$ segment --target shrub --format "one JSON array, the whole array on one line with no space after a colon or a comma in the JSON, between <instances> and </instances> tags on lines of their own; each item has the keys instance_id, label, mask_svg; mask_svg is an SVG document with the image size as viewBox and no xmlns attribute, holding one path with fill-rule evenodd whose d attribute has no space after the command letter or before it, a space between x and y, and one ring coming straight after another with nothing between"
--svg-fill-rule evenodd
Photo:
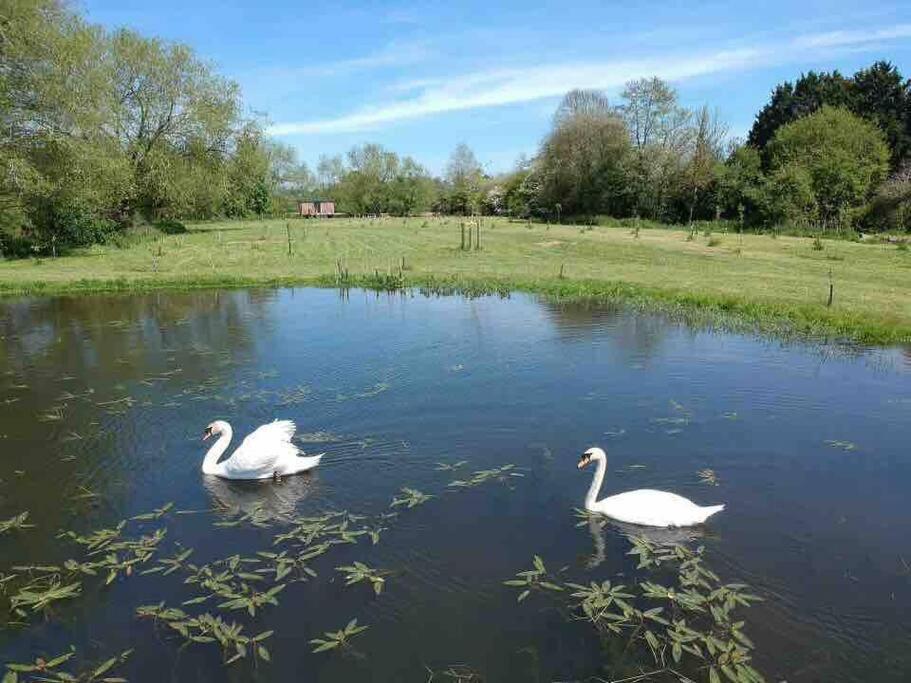
<instances>
[{"instance_id":1,"label":"shrub","mask_svg":"<svg viewBox=\"0 0 911 683\"><path fill-rule=\"evenodd\" d=\"M187 228L181 221L174 219L166 219L155 222L155 227L161 232L170 235L179 234L183 234L187 232Z\"/></svg>"},{"instance_id":2,"label":"shrub","mask_svg":"<svg viewBox=\"0 0 911 683\"><path fill-rule=\"evenodd\" d=\"M843 226L851 212L864 204L872 191L885 177L888 170L889 152L879 128L844 109L824 107L815 113L781 127L769 145L770 167L773 174L788 173L791 181L799 180L799 188L792 183L791 189L799 191L790 197L798 202L795 207L783 209L785 213L805 213L811 196L816 208L816 218L824 227L832 225ZM770 196L771 201L782 201Z\"/></svg>"}]
</instances>

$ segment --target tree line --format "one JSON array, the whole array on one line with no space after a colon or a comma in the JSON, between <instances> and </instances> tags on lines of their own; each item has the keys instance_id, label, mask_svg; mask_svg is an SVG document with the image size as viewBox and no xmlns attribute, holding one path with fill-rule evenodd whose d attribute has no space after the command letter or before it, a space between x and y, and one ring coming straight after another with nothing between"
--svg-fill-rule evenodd
<instances>
[{"instance_id":1,"label":"tree line","mask_svg":"<svg viewBox=\"0 0 911 683\"><path fill-rule=\"evenodd\" d=\"M113 239L137 225L180 226L177 221L289 214L301 198L329 198L348 214L489 214L552 220L607 216L677 223L725 217L747 228L782 226L812 229L911 229L911 85L891 63L879 62L850 76L811 72L775 88L744 142L731 140L725 123L709 107L685 108L671 85L655 77L628 82L615 105L601 92L575 89L564 97L534 158L520 160L512 172L489 175L466 144L458 145L439 178L415 160L371 143L354 147L345 155L321 157L314 170L298 161L294 149L267 139L261 120L244 115L240 89L185 46L88 23L63 0L5 0L0 14L0 249L5 255L38 252Z\"/></svg>"},{"instance_id":2,"label":"tree line","mask_svg":"<svg viewBox=\"0 0 911 683\"><path fill-rule=\"evenodd\" d=\"M321 157L314 173L301 164L295 171L298 182L283 185L289 196L318 195L336 199L339 210L358 215L388 213L402 216L427 211L448 214L489 214L549 220L594 220L598 217L637 218L669 223L727 219L746 229L784 228L810 230L911 230L911 85L892 64L880 61L848 78L836 72L803 74L796 82L778 85L756 118L746 142L730 138L726 124L707 105L693 110L681 106L676 90L658 77L629 81L614 106L604 93L591 90L572 90L562 100L534 159L521 159L512 172L488 175L465 143L455 148L442 176L437 179L410 157L402 158L378 145L358 145L345 156Z\"/></svg>"},{"instance_id":3,"label":"tree line","mask_svg":"<svg viewBox=\"0 0 911 683\"><path fill-rule=\"evenodd\" d=\"M0 244L5 254L103 241L137 223L259 215L271 212L278 180L274 173L293 153L267 140L259 122L243 115L239 88L182 45L168 43L127 30L108 31L84 21L64 0L5 0L0 11Z\"/></svg>"},{"instance_id":4,"label":"tree line","mask_svg":"<svg viewBox=\"0 0 911 683\"><path fill-rule=\"evenodd\" d=\"M726 126L706 106L692 111L680 106L674 89L656 77L628 82L617 106L611 106L602 93L576 90L565 97L535 160L501 179L508 211L519 215L636 217L674 223L723 218L737 221L745 227L786 227L816 230L837 229L904 230L911 228L911 84L890 63L878 62L851 77L811 72L775 88L769 103L758 113L746 142L729 139Z\"/></svg>"}]
</instances>

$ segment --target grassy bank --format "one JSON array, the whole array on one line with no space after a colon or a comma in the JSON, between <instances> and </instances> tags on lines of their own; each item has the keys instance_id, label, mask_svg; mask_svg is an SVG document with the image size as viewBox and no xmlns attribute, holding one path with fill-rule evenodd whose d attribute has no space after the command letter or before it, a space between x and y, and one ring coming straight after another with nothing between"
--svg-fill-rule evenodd
<instances>
[{"instance_id":1,"label":"grassy bank","mask_svg":"<svg viewBox=\"0 0 911 683\"><path fill-rule=\"evenodd\" d=\"M341 284L389 288L412 285L436 291L529 291L561 298L617 299L651 308L767 331L847 338L870 343L911 343L911 252L886 244L860 244L847 241L714 233L688 240L688 231L640 229L637 236L626 228L530 225L486 218L480 232L480 249L462 250L460 219L411 219L231 222L194 225L188 234L137 236L123 246L97 246L57 259L0 262L0 294L12 294L297 284ZM833 305L827 306L830 280L834 287Z\"/></svg>"}]
</instances>

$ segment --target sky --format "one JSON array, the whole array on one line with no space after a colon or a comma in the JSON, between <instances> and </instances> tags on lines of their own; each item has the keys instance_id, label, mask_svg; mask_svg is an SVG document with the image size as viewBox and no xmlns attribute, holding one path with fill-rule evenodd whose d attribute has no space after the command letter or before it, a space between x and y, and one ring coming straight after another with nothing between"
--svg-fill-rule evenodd
<instances>
[{"instance_id":1,"label":"sky","mask_svg":"<svg viewBox=\"0 0 911 683\"><path fill-rule=\"evenodd\" d=\"M796 0L688 2L658 0L526 2L323 2L200 0L85 0L79 5L89 20L112 28L125 27L191 46L222 73L240 83L248 115L263 116L271 136L296 148L300 159L313 167L321 155L343 153L356 143L373 142L414 158L438 174L457 143L467 143L490 174L510 170L521 155L533 156L547 132L561 95L574 88L601 89L617 104L625 81L655 75L672 82L685 106L709 105L728 124L732 136L744 136L775 85L809 70L839 70L847 75L882 58L895 63L906 77L911 76L911 3Z\"/></svg>"}]
</instances>

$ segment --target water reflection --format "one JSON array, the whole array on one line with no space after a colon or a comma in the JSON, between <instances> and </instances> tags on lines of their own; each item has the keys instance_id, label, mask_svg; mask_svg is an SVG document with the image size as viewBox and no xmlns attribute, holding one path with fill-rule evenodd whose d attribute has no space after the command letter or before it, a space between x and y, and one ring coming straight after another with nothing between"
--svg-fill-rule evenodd
<instances>
[{"instance_id":1,"label":"water reflection","mask_svg":"<svg viewBox=\"0 0 911 683\"><path fill-rule=\"evenodd\" d=\"M669 548L679 545L688 545L705 537L705 529L701 527L673 528L660 528L640 526L617 521L604 517L588 516L588 528L593 542L594 552L586 562L586 568L591 569L599 566L607 560L606 547L606 537L608 533L623 535L626 539L643 538L657 548Z\"/></svg>"},{"instance_id":2,"label":"water reflection","mask_svg":"<svg viewBox=\"0 0 911 683\"><path fill-rule=\"evenodd\" d=\"M319 496L321 487L318 471L314 471L284 478L280 481L234 481L208 475L201 475L203 485L213 507L227 516L255 515L257 520L268 522L290 521L297 516L303 502L310 498Z\"/></svg>"},{"instance_id":3,"label":"water reflection","mask_svg":"<svg viewBox=\"0 0 911 683\"><path fill-rule=\"evenodd\" d=\"M823 348L687 329L661 318L607 308L556 304L529 297L461 299L299 289L11 300L0 305L0 521L27 510L36 528L0 536L0 573L17 564L61 562L79 551L55 536L60 529L96 530L174 501L174 510L162 519L170 546L193 548L195 564L273 548L271 536L289 519L343 509L377 519L406 485L435 497L387 522L376 545L366 538L334 548L331 563L314 561L320 579L290 586L255 628L276 630L273 663L254 672L226 669L207 648L178 649L135 620L135 606L155 599L177 606L190 597L181 576L117 580L89 605L74 601L79 629L58 628L56 616L29 630L0 632L0 661L21 661L97 641L124 649L140 644L125 677L136 680L427 680L423 662L467 661L491 673L484 680L518 680L515 652L538 652L520 680L588 680L610 656L546 609L502 593L502 582L536 554L582 583L632 576L628 536L645 536L652 544L701 543L725 580L745 580L767 599L747 616L760 667L775 681L907 681L908 661L896 654L911 628L911 596L906 559L911 557L911 518L908 513L911 378L901 350L833 354ZM305 441L329 452L319 470L279 482L236 482L202 477L199 429L216 417L229 418L242 435L276 417L296 419ZM648 529L596 519L577 530L571 511L586 490L572 455L609 438L616 491L656 487L706 502L732 501L707 529ZM315 656L299 644L356 616L373 627L364 635L365 661ZM393 572L381 597L332 579L335 567L357 560ZM513 462L525 477L460 490L450 486L453 479ZM219 520L254 515L274 528L212 527L212 514L178 515L176 511L215 509ZM719 473L711 495L697 474L707 467ZM467 461L455 474L435 464ZM169 672L169 654L182 662ZM854 451L831 447L849 441Z\"/></svg>"}]
</instances>

